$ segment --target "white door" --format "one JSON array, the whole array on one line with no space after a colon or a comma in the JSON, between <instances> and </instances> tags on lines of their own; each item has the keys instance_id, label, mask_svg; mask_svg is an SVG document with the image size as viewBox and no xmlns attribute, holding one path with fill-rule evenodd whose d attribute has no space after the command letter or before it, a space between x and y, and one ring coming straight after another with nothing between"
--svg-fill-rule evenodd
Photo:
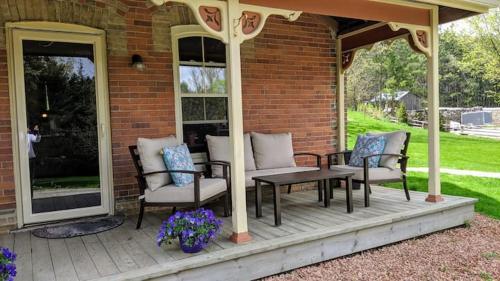
<instances>
[{"instance_id":1,"label":"white door","mask_svg":"<svg viewBox=\"0 0 500 281\"><path fill-rule=\"evenodd\" d=\"M12 131L17 131L14 159L16 163L16 183L22 198L22 219L25 224L104 214L110 213L112 183L110 158L109 110L108 106L104 33L91 29L95 34L76 31L69 25L62 24L64 30L56 30L45 28L38 30L32 28L14 27L8 29L10 42L9 56L11 60L15 87L12 94L15 101L14 114L16 118L16 128Z\"/></svg>"}]
</instances>

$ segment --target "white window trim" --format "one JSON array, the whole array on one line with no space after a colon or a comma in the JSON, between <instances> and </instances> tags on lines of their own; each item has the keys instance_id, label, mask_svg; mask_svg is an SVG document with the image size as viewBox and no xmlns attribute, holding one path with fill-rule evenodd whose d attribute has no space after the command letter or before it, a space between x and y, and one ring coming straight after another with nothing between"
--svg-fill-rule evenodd
<instances>
[{"instance_id":1,"label":"white window trim","mask_svg":"<svg viewBox=\"0 0 500 281\"><path fill-rule=\"evenodd\" d=\"M180 144L183 140L183 123L189 124L189 121L183 122L182 109L182 97L223 97L228 98L228 93L224 94L181 94L180 85L180 77L179 68L181 64L186 65L201 66L203 63L195 62L187 62L179 60L179 51L178 40L187 37L199 36L208 37L219 40L219 39L207 32L199 25L182 25L171 27L172 51L172 62L174 84L175 106L176 136ZM218 121L211 120L209 121L193 121L192 124L204 124L228 122L228 120ZM203 64L207 66L223 66L227 68L227 64L219 63L210 62ZM226 56L226 62L227 60L227 54Z\"/></svg>"}]
</instances>

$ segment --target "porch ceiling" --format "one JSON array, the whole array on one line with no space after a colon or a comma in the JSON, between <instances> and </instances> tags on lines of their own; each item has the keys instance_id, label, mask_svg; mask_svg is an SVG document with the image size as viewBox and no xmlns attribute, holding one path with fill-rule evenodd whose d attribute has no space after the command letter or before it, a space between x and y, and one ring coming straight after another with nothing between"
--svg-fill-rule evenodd
<instances>
[{"instance_id":1,"label":"porch ceiling","mask_svg":"<svg viewBox=\"0 0 500 281\"><path fill-rule=\"evenodd\" d=\"M294 1L282 0L241 0L242 3L295 10L329 16L337 22L337 35L343 35L358 31L361 33L343 39L343 52L353 50L379 42L403 36L410 33L405 29L401 29L397 31L392 30L387 26L379 26L381 22L397 22L418 25L429 25L430 15L430 10L423 6L405 6L370 0L298 0ZM433 0L432 4L441 4L439 7L439 23L443 24L479 14L477 8L469 10L461 9L456 7L457 3L454 2L452 6L445 6L443 1L437 1ZM375 29L370 29L369 26L378 25ZM478 2L477 5L482 4Z\"/></svg>"}]
</instances>

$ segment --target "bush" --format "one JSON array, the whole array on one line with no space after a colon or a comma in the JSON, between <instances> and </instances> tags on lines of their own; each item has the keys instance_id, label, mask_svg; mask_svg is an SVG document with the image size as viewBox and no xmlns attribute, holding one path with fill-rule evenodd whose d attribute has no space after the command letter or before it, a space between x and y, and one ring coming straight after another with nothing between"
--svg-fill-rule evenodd
<instances>
[{"instance_id":1,"label":"bush","mask_svg":"<svg viewBox=\"0 0 500 281\"><path fill-rule=\"evenodd\" d=\"M398 108L396 114L397 119L399 123L403 123L408 124L408 116L407 112L406 107L403 103L401 103Z\"/></svg>"},{"instance_id":2,"label":"bush","mask_svg":"<svg viewBox=\"0 0 500 281\"><path fill-rule=\"evenodd\" d=\"M377 119L381 119L385 118L383 110L379 107L371 104L360 104L358 107L358 111L362 112L372 117Z\"/></svg>"}]
</instances>

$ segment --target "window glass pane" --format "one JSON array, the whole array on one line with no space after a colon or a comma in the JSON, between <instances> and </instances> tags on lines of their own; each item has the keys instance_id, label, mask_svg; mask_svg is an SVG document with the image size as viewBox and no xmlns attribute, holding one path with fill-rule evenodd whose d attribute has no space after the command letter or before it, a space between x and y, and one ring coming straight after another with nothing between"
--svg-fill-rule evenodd
<instances>
[{"instance_id":1,"label":"window glass pane","mask_svg":"<svg viewBox=\"0 0 500 281\"><path fill-rule=\"evenodd\" d=\"M205 67L202 72L205 79L207 89L207 93L216 94L225 94L226 92L226 87L225 68L211 67Z\"/></svg>"},{"instance_id":2,"label":"window glass pane","mask_svg":"<svg viewBox=\"0 0 500 281\"><path fill-rule=\"evenodd\" d=\"M187 38L183 38L179 39L178 43L179 47L179 57L180 61L190 61L203 62L202 44L201 39L202 41L202 37L185 37Z\"/></svg>"},{"instance_id":3,"label":"window glass pane","mask_svg":"<svg viewBox=\"0 0 500 281\"><path fill-rule=\"evenodd\" d=\"M225 68L210 67L206 67L190 66L181 65L179 73L180 73L180 83L181 93L203 93L224 94L226 93L225 72Z\"/></svg>"},{"instance_id":4,"label":"window glass pane","mask_svg":"<svg viewBox=\"0 0 500 281\"><path fill-rule=\"evenodd\" d=\"M203 40L204 40L205 58L205 62L225 63L226 61L226 56L225 45L222 41L215 39L207 37L204 37Z\"/></svg>"},{"instance_id":5,"label":"window glass pane","mask_svg":"<svg viewBox=\"0 0 500 281\"><path fill-rule=\"evenodd\" d=\"M207 120L227 120L227 108L226 101L227 103L227 98L205 98L205 100L206 116Z\"/></svg>"},{"instance_id":6,"label":"window glass pane","mask_svg":"<svg viewBox=\"0 0 500 281\"><path fill-rule=\"evenodd\" d=\"M208 87L204 75L203 67L193 66L182 66L181 64L179 74L180 72L180 83L181 93L205 93Z\"/></svg>"},{"instance_id":7,"label":"window glass pane","mask_svg":"<svg viewBox=\"0 0 500 281\"><path fill-rule=\"evenodd\" d=\"M191 153L205 152L207 151L206 140L206 135L223 136L227 136L229 132L228 126L227 122L225 123L203 124L184 124L183 127L184 142L187 144L189 149Z\"/></svg>"},{"instance_id":8,"label":"window glass pane","mask_svg":"<svg viewBox=\"0 0 500 281\"><path fill-rule=\"evenodd\" d=\"M199 98L195 97L197 98L182 98L182 108L183 120L186 121L200 121L205 119L204 116L204 106L203 102L204 102L203 98Z\"/></svg>"}]
</instances>

